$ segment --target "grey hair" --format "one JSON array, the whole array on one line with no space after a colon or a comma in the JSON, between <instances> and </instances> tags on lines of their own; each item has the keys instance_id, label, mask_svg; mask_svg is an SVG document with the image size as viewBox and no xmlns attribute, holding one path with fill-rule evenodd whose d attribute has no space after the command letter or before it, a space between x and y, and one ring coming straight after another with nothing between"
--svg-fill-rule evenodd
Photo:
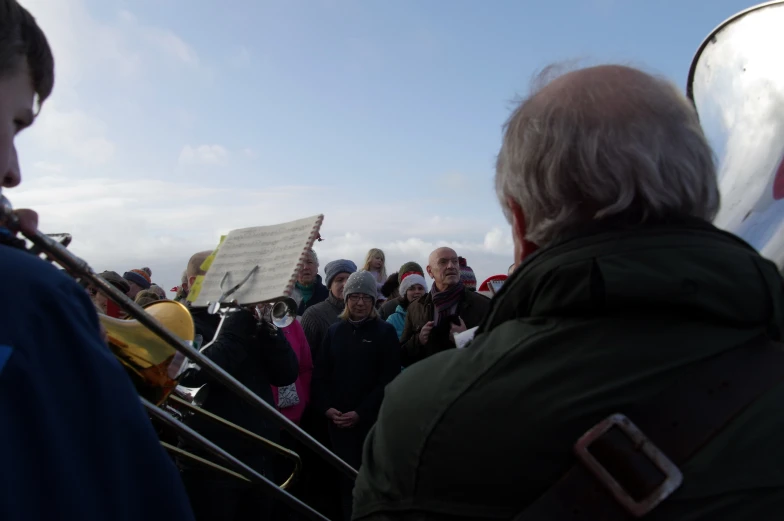
<instances>
[{"instance_id":1,"label":"grey hair","mask_svg":"<svg viewBox=\"0 0 784 521\"><path fill-rule=\"evenodd\" d=\"M311 247L305 254L310 256L314 264L319 265L319 260L317 255L315 251Z\"/></svg>"},{"instance_id":2,"label":"grey hair","mask_svg":"<svg viewBox=\"0 0 784 521\"><path fill-rule=\"evenodd\" d=\"M629 67L613 66L607 70L626 73L632 81L624 82L595 79L567 89L562 87L553 95L542 90L564 74L562 69L553 64L535 76L530 95L522 101L505 124L503 140L496 164L495 188L507 221L512 222L509 200L518 204L525 215L526 239L543 248L588 222L612 219L632 224L690 216L711 221L720 204L714 155L705 137L693 106L670 81Z\"/></svg>"}]
</instances>

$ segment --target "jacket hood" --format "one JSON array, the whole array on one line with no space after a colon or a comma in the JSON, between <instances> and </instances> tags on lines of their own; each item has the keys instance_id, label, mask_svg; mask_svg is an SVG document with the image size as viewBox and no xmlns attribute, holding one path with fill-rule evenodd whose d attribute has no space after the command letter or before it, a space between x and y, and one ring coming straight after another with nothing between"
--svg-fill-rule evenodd
<instances>
[{"instance_id":1,"label":"jacket hood","mask_svg":"<svg viewBox=\"0 0 784 521\"><path fill-rule=\"evenodd\" d=\"M673 314L698 320L743 328L765 326L771 338L778 340L784 339L784 302L781 277L775 265L762 257L744 241L709 224L702 222L612 231L588 232L537 252L521 265L502 287L479 331L487 331L508 320L524 318L571 316L585 317L615 315Z\"/></svg>"}]
</instances>

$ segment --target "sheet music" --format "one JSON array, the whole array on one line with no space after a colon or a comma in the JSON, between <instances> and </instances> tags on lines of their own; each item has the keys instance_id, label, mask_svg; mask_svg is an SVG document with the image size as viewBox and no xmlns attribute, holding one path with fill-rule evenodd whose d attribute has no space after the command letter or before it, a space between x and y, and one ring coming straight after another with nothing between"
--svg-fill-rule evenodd
<instances>
[{"instance_id":1,"label":"sheet music","mask_svg":"<svg viewBox=\"0 0 784 521\"><path fill-rule=\"evenodd\" d=\"M228 300L236 300L242 305L258 303L289 295L293 286L305 252L314 242L323 220L323 214L282 224L233 230L226 236L202 282L200 292L193 305L197 307L206 306L208 302L218 300L222 293L242 281L254 267L258 265L256 272ZM227 272L229 275L221 290L221 282Z\"/></svg>"}]
</instances>

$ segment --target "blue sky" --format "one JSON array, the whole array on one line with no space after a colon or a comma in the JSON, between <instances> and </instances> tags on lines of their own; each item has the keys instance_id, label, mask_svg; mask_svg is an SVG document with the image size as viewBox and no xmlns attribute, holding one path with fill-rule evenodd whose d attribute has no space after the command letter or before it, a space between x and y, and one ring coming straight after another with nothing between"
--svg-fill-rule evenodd
<instances>
[{"instance_id":1,"label":"blue sky","mask_svg":"<svg viewBox=\"0 0 784 521\"><path fill-rule=\"evenodd\" d=\"M552 1L433 1L319 0L282 2L239 0L224 2L200 0L23 0L48 34L58 62L55 92L36 125L21 137L19 147L26 181L8 195L16 205L37 208L43 229L73 233L72 249L101 270L149 266L162 285L174 285L191 252L211 248L228 229L269 224L324 212L323 242L317 248L323 261L348 256L360 264L369 246L386 249L392 270L408 259L425 263L428 252L438 244L453 244L482 278L505 270L511 261L510 235L493 193L493 162L514 96L524 93L533 74L547 63L578 58L590 63L621 61L666 75L683 88L693 54L704 37L724 19L754 2L734 0L642 1L598 0Z\"/></svg>"}]
</instances>

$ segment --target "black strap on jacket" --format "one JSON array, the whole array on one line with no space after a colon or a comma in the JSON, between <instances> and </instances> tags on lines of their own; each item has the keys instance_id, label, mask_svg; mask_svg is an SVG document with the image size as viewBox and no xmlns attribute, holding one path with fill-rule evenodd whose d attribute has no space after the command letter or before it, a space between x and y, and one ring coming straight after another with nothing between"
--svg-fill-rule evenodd
<instances>
[{"instance_id":1,"label":"black strap on jacket","mask_svg":"<svg viewBox=\"0 0 784 521\"><path fill-rule=\"evenodd\" d=\"M760 338L749 343L698 363L664 391L646 402L637 404L607 418L587 431L573 447L578 462L545 493L514 518L515 521L625 521L640 518L655 508L679 487L683 478L678 466L684 463L759 397L784 379L784 345Z\"/></svg>"}]
</instances>

